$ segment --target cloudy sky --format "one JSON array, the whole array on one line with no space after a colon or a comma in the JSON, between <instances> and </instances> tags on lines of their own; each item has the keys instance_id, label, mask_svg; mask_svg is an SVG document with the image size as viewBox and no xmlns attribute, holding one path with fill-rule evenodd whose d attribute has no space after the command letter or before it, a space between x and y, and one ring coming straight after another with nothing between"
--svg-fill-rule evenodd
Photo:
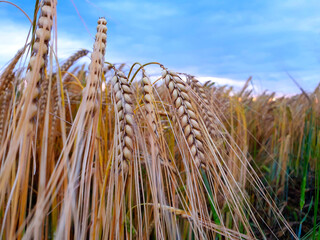
<instances>
[{"instance_id":1,"label":"cloudy sky","mask_svg":"<svg viewBox=\"0 0 320 240\"><path fill-rule=\"evenodd\" d=\"M200 0L196 1L180 0L161 1L141 0L120 1L106 0L60 0L57 7L58 17L58 53L60 58L64 59L69 55L81 48L92 49L93 39L98 17L105 16L108 22L108 40L106 60L115 63L124 62L130 64L137 61L144 63L152 61L157 61L174 70L193 74L204 80L211 79L221 84L231 84L240 87L249 76L253 76L253 86L256 92L267 90L287 94L299 92L298 88L289 77L287 72L294 77L305 90L312 91L320 81L320 0L268 0L263 1L249 0ZM8 4L0 3L0 68L10 60L18 49L24 44L30 25L29 21L20 11ZM13 0L12 2L18 5L32 18L35 0Z\"/></svg>"}]
</instances>

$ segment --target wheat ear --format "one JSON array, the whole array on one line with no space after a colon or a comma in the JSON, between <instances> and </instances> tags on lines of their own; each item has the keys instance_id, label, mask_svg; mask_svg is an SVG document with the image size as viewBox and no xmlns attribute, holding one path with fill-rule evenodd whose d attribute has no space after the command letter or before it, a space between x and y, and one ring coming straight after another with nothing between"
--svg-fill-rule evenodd
<instances>
[{"instance_id":1,"label":"wheat ear","mask_svg":"<svg viewBox=\"0 0 320 240\"><path fill-rule=\"evenodd\" d=\"M10 63L5 69L3 73L1 74L0 79L0 143L3 136L4 126L4 124L6 120L9 103L10 100L12 95L12 90L13 84L12 86L15 77L13 71L13 70L23 53L24 53L25 47L23 49L19 50Z\"/></svg>"},{"instance_id":2,"label":"wheat ear","mask_svg":"<svg viewBox=\"0 0 320 240\"><path fill-rule=\"evenodd\" d=\"M67 59L67 60L60 68L61 75L62 77L74 63L76 61L80 58L88 54L88 50L83 49L78 51ZM45 111L45 107L47 102L48 92L49 82L47 78L46 78L41 87L41 96L39 101L40 109L40 116L43 116ZM56 81L58 77L57 76L58 73L54 74L52 93L55 97L52 98L57 101L56 96L57 86ZM57 105L59 103L56 101L54 101L53 105Z\"/></svg>"},{"instance_id":3,"label":"wheat ear","mask_svg":"<svg viewBox=\"0 0 320 240\"><path fill-rule=\"evenodd\" d=\"M51 5L51 0L44 0L42 4L40 16L38 22L38 28L36 31L36 36L28 68L29 71L27 72L26 79L28 83L35 81L36 88L32 91L32 103L29 109L28 116L30 120L34 117L38 109L37 105L38 99L40 92L40 87L42 83L43 76L45 71L47 60L48 51L48 47L51 36L51 32L53 21L53 10L54 6ZM38 58L40 62L40 67L38 71L36 71L36 66L39 66L37 60Z\"/></svg>"},{"instance_id":4,"label":"wheat ear","mask_svg":"<svg viewBox=\"0 0 320 240\"><path fill-rule=\"evenodd\" d=\"M142 90L144 97L146 117L148 126L149 126L157 138L161 137L160 136L159 131L158 132L159 125L156 124L160 122L157 119L155 105L154 107L155 99L153 93L153 88L150 80L148 76L146 75L144 69L143 71L142 86ZM168 166L175 172L176 172L174 168L170 165L167 164L163 159L165 153L162 151L160 151L160 147L158 141L155 145L154 143L155 150L157 154L157 156L161 163ZM163 115L167 116L167 112ZM160 115L159 111L158 112Z\"/></svg>"},{"instance_id":5,"label":"wheat ear","mask_svg":"<svg viewBox=\"0 0 320 240\"><path fill-rule=\"evenodd\" d=\"M155 134L157 137L158 135L156 121L156 119L154 103L155 102L152 89L152 85L149 78L148 77L143 70L142 87L144 97L146 114L147 121L152 130Z\"/></svg>"},{"instance_id":6,"label":"wheat ear","mask_svg":"<svg viewBox=\"0 0 320 240\"><path fill-rule=\"evenodd\" d=\"M52 92L51 97L52 95L52 115L51 130L51 134L50 136L52 140L55 136L54 131L55 133L56 128L58 111L59 111L59 99L60 101L59 95L59 91L60 83L58 86L57 81L58 78L59 80L58 74L60 73L55 73L54 76ZM62 77L75 62L82 57L87 55L89 51L84 49L78 51L67 59L67 61L60 67L61 77ZM46 99L40 100L41 104L46 104ZM46 97L47 94L42 95Z\"/></svg>"},{"instance_id":7,"label":"wheat ear","mask_svg":"<svg viewBox=\"0 0 320 240\"><path fill-rule=\"evenodd\" d=\"M0 98L0 145L2 141L2 140L5 135L4 134L5 125L4 125L7 119L8 113L9 115L10 102L12 95L13 86L11 85L9 85L5 90L1 91ZM11 75L9 75L13 78L15 76Z\"/></svg>"},{"instance_id":8,"label":"wheat ear","mask_svg":"<svg viewBox=\"0 0 320 240\"><path fill-rule=\"evenodd\" d=\"M213 124L214 124L215 120L213 115L211 111L210 110L210 104L204 89L200 82L192 76L187 76L187 82L188 84L191 88L197 95L195 98L200 107L199 109L202 116L207 129L208 129L209 133L212 137L216 135L216 131Z\"/></svg>"},{"instance_id":9,"label":"wheat ear","mask_svg":"<svg viewBox=\"0 0 320 240\"><path fill-rule=\"evenodd\" d=\"M14 78L13 74L13 70L20 58L24 52L25 50L25 46L24 48L18 51L10 63L5 69L1 75L0 78L0 93L7 88Z\"/></svg>"},{"instance_id":10,"label":"wheat ear","mask_svg":"<svg viewBox=\"0 0 320 240\"><path fill-rule=\"evenodd\" d=\"M204 162L204 150L202 137L199 124L193 107L191 103L186 84L175 72L164 69L161 76L165 79L165 84L170 93L171 100L177 116L174 121L176 121L181 126L183 134L186 140L195 164L199 168Z\"/></svg>"},{"instance_id":11,"label":"wheat ear","mask_svg":"<svg viewBox=\"0 0 320 240\"><path fill-rule=\"evenodd\" d=\"M133 110L133 96L131 87L128 83L127 78L124 73L115 69L115 75L112 79L113 92L113 96L115 103L116 109L116 118L119 124L118 143L120 147L117 151L117 156L120 157L119 167L125 172L129 169L129 164L133 158L134 134L134 129L136 124L134 119Z\"/></svg>"},{"instance_id":12,"label":"wheat ear","mask_svg":"<svg viewBox=\"0 0 320 240\"><path fill-rule=\"evenodd\" d=\"M89 53L89 51L85 49L83 49L76 52L76 53L69 57L65 63L60 67L60 70L62 74L63 76L67 70L68 71L69 68L79 59L85 56Z\"/></svg>"},{"instance_id":13,"label":"wheat ear","mask_svg":"<svg viewBox=\"0 0 320 240\"><path fill-rule=\"evenodd\" d=\"M106 36L107 28L106 26L107 22L104 18L99 18L98 23L95 44L94 42L93 51L91 55L91 62L89 68L89 78L86 86L84 90L85 91L83 95L87 102L87 106L86 108L87 112L91 112L94 113L97 108L96 101L99 96L96 94L101 94L100 91L101 83L100 79L101 79L103 67L106 44L107 34Z\"/></svg>"}]
</instances>

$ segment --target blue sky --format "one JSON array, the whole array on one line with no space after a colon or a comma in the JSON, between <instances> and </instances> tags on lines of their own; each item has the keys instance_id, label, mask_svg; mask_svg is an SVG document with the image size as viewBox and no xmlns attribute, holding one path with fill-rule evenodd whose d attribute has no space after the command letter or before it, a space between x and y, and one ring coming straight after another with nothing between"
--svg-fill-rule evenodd
<instances>
[{"instance_id":1,"label":"blue sky","mask_svg":"<svg viewBox=\"0 0 320 240\"><path fill-rule=\"evenodd\" d=\"M63 59L80 48L92 49L93 38L98 17L105 16L108 22L108 40L106 60L115 63L125 62L130 64L136 61L143 63L157 61L174 70L194 74L203 80L212 79L221 84L225 83L240 87L249 76L253 76L253 85L256 92L266 90L289 94L300 91L290 79L286 72L290 73L306 91L312 91L320 81L320 0L284 0L252 1L246 0L240 1L234 0L188 1L184 0L160 1L149 1L73 0L81 16L81 20L75 9L71 0L60 0L57 7L58 19L59 56ZM13 7L0 2L0 36L0 66L4 65L22 45L28 32L29 22L23 14ZM35 1L27 0L11 1L23 8L31 18Z\"/></svg>"}]
</instances>

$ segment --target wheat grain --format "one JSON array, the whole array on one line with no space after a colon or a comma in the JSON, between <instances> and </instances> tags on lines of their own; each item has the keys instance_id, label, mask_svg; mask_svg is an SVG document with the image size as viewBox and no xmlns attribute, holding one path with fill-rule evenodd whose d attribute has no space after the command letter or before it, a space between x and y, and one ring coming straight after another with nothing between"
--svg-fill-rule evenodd
<instances>
[{"instance_id":1,"label":"wheat grain","mask_svg":"<svg viewBox=\"0 0 320 240\"><path fill-rule=\"evenodd\" d=\"M174 121L177 121L180 125L183 131L182 132L186 140L191 154L194 160L195 166L200 167L204 162L204 150L201 132L200 129L196 114L190 100L186 84L175 72L164 69L162 73L162 76L165 81L166 86L170 93L171 100L177 116Z\"/></svg>"}]
</instances>

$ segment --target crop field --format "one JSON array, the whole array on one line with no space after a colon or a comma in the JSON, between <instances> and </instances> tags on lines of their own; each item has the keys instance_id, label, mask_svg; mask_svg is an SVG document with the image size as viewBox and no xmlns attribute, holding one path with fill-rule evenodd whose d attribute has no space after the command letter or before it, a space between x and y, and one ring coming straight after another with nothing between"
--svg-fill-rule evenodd
<instances>
[{"instance_id":1,"label":"crop field","mask_svg":"<svg viewBox=\"0 0 320 240\"><path fill-rule=\"evenodd\" d=\"M109 62L106 52L108 48L107 19L97 17L97 27L92 49L80 49L67 59L59 61L55 36L56 0L37 1L29 37L0 73L0 239L235 239L320 239L320 103L320 85L312 92L306 92L301 88L300 94L280 97L274 93L253 94L249 87L250 77L240 91L228 86L220 86L213 82L201 82L195 76L170 69L158 62L128 64L114 64ZM78 60L86 56L90 56L90 64L79 64ZM150 67L158 69L157 77L151 76L148 71Z\"/></svg>"}]
</instances>

